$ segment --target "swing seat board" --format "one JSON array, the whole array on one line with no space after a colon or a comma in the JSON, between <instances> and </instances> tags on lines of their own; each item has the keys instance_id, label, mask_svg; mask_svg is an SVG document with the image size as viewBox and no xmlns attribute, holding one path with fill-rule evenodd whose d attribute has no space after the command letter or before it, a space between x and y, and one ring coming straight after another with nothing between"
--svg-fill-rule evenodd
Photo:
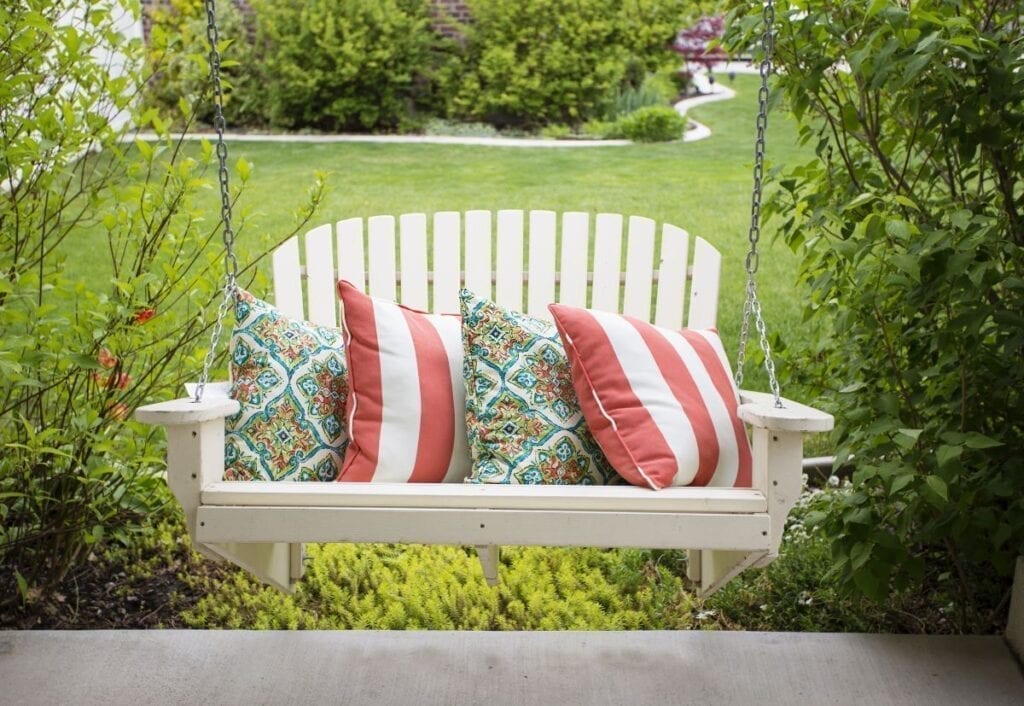
<instances>
[{"instance_id":1,"label":"swing seat board","mask_svg":"<svg viewBox=\"0 0 1024 706\"><path fill-rule=\"evenodd\" d=\"M201 492L201 505L206 506L249 506L342 508L363 507L585 511L730 513L762 513L767 511L767 499L761 491L752 489L683 487L655 491L635 486L588 486L385 483L338 483L247 481L221 481L208 484Z\"/></svg>"},{"instance_id":2,"label":"swing seat board","mask_svg":"<svg viewBox=\"0 0 1024 706\"><path fill-rule=\"evenodd\" d=\"M373 507L314 507L222 506L202 505L197 512L196 540L203 543L246 542L369 542L480 545L632 547L639 548L666 549L691 547L699 536L701 549L763 551L771 549L771 519L767 513L746 514L540 510L452 509Z\"/></svg>"}]
</instances>

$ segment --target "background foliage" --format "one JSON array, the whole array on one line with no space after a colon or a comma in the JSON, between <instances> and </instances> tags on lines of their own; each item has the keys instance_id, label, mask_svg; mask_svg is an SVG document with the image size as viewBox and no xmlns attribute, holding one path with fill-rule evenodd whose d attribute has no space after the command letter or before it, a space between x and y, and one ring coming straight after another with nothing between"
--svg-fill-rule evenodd
<instances>
[{"instance_id":1,"label":"background foliage","mask_svg":"<svg viewBox=\"0 0 1024 706\"><path fill-rule=\"evenodd\" d=\"M807 316L819 331L814 357L798 366L805 380L828 396L837 411L839 460L854 458L854 490L839 509L816 518L835 539L833 570L848 586L879 600L912 587L955 595L962 629L979 629L1006 601L1013 558L1024 550L1024 442L1021 395L1024 388L1024 200L1022 150L1024 119L1024 73L1019 2L927 0L910 5L882 0L870 3L831 1L826 3L780 2L776 84L801 125L802 140L814 146L818 159L785 170L772 208L787 242L803 253L802 277L812 291ZM757 17L739 22L738 45L753 43Z\"/></svg>"},{"instance_id":2,"label":"background foliage","mask_svg":"<svg viewBox=\"0 0 1024 706\"><path fill-rule=\"evenodd\" d=\"M466 45L457 61L448 67L444 82L451 113L460 117L489 121L499 126L536 127L551 123L577 126L588 119L598 117L613 91L626 81L630 60L640 69L641 82L644 69L655 70L670 61L668 46L687 11L683 0L632 0L626 4L609 0L526 0L514 4L497 0L472 0L469 4L475 20L466 27Z\"/></svg>"},{"instance_id":3,"label":"background foliage","mask_svg":"<svg viewBox=\"0 0 1024 706\"><path fill-rule=\"evenodd\" d=\"M415 114L415 109L429 98L432 53L440 38L431 30L428 0L315 0L303 3L275 2L271 0L255 1L259 43L269 47L261 69L270 124L287 128L308 127L330 131L392 130L405 127Z\"/></svg>"},{"instance_id":4,"label":"background foliage","mask_svg":"<svg viewBox=\"0 0 1024 706\"><path fill-rule=\"evenodd\" d=\"M700 7L682 0L573 0L530 0L520 3L480 0L470 3L474 21L458 28L464 35L453 42L435 32L428 0L316 0L307 4L253 0L251 12L244 15L229 1L218 8L228 98L226 115L229 125L329 131L403 131L421 128L432 117L468 122L483 121L500 128L533 130L552 124L577 127L596 117L611 121L641 106L666 104L677 92L662 75L679 61L668 48L674 34ZM151 105L175 112L183 100L207 123L210 118L206 93L206 21L200 0L172 0L168 9L156 12L148 56L154 79L146 95Z\"/></svg>"}]
</instances>

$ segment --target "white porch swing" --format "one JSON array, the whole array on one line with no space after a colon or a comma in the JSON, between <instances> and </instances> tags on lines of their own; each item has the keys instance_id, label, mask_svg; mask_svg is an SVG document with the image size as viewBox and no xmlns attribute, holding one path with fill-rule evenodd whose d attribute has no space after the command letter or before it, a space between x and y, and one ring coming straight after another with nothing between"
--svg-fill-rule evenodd
<instances>
[{"instance_id":1,"label":"white porch swing","mask_svg":"<svg viewBox=\"0 0 1024 706\"><path fill-rule=\"evenodd\" d=\"M290 591L303 574L303 542L380 542L475 545L488 583L498 582L498 548L504 544L688 549L688 577L707 595L746 568L767 565L777 556L787 515L800 494L803 433L831 430L834 418L825 413L781 398L756 289L760 205L774 8L772 0L765 3L763 45L746 290L737 373L740 383L751 316L765 354L771 393L741 392L740 418L752 429L753 481L751 489L676 487L656 491L632 486L580 486L223 481L225 419L240 409L223 384L206 384L223 319L237 292L224 133L214 0L206 0L227 266L224 293L202 377L188 398L145 406L135 411L138 421L167 427L167 480L184 511L188 530L199 552L234 563L281 590ZM300 266L300 241L295 237L273 253L275 305L286 315L324 325L337 326L336 281L341 278L366 286L370 295L393 300L400 285L402 304L440 312L457 312L460 286L492 294L499 304L546 318L546 304L555 301L628 314L669 327L692 327L716 326L721 254L701 238L694 238L691 259L688 233L675 225L663 224L660 253L655 257L656 223L650 219L601 213L592 220L586 212L506 211L435 212L432 220L433 268L428 263L428 217L409 213L395 217L354 218L314 228L304 237L305 267ZM554 267L559 220L562 252L560 272ZM593 271L587 272L589 243L594 242ZM626 259L620 262L624 224ZM523 269L524 244L529 260Z\"/></svg>"}]
</instances>

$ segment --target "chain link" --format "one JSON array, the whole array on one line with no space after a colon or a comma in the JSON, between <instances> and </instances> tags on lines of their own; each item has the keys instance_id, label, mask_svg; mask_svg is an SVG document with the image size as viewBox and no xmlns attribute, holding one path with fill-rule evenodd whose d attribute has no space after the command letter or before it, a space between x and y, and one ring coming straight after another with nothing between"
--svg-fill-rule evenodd
<instances>
[{"instance_id":1,"label":"chain link","mask_svg":"<svg viewBox=\"0 0 1024 706\"><path fill-rule=\"evenodd\" d=\"M735 378L737 386L742 385L747 347L752 317L760 340L775 406L782 408L780 388L777 378L760 301L757 293L756 276L759 265L758 245L760 237L761 205L764 173L765 137L767 126L769 93L768 80L772 70L771 60L774 43L774 0L767 0L763 9L764 30L761 41L763 56L759 69L761 83L758 93L758 112L756 122L756 131L750 225L748 234L749 248L745 261L747 279Z\"/></svg>"},{"instance_id":2,"label":"chain link","mask_svg":"<svg viewBox=\"0 0 1024 706\"><path fill-rule=\"evenodd\" d=\"M211 334L210 346L206 354L200 379L196 389L194 401L198 404L202 399L216 355L216 348L223 330L223 322L237 295L238 260L234 250L235 236L232 225L232 212L228 165L228 149L224 141L225 121L223 110L224 99L221 78L221 58L219 50L219 32L216 21L216 9L215 0L204 0L207 19L207 37L210 47L209 61L214 100L214 116L213 125L217 135L216 152L218 160L218 177L221 201L222 238L225 250L225 271L222 298Z\"/></svg>"}]
</instances>

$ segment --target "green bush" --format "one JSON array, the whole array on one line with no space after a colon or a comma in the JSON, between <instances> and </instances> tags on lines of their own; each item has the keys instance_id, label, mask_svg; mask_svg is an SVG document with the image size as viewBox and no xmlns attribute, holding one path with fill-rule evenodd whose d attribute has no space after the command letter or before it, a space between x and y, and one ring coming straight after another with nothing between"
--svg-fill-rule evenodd
<instances>
[{"instance_id":1,"label":"green bush","mask_svg":"<svg viewBox=\"0 0 1024 706\"><path fill-rule=\"evenodd\" d=\"M258 42L267 43L263 91L272 125L291 129L308 128L329 131L395 130L410 127L417 107L431 102L432 65L440 38L431 30L428 0L311 0L302 3L256 0L253 4L257 15Z\"/></svg>"},{"instance_id":2,"label":"green bush","mask_svg":"<svg viewBox=\"0 0 1024 706\"><path fill-rule=\"evenodd\" d=\"M676 94L668 95L664 89L664 83L654 81L650 76L637 87L635 87L626 83L612 90L603 113L603 118L608 121L613 121L639 109L650 106L664 106Z\"/></svg>"},{"instance_id":3,"label":"green bush","mask_svg":"<svg viewBox=\"0 0 1024 706\"><path fill-rule=\"evenodd\" d=\"M145 87L144 97L147 104L175 117L175 122L181 124L187 114L207 124L212 124L214 112L208 60L207 19L201 0L172 0L167 7L154 9L146 55L148 80ZM227 124L233 127L260 127L268 124L269 118L263 87L264 78L262 44L251 40L255 29L253 18L239 9L232 1L217 4L217 16L222 56L222 83L224 94L224 113Z\"/></svg>"},{"instance_id":4,"label":"green bush","mask_svg":"<svg viewBox=\"0 0 1024 706\"><path fill-rule=\"evenodd\" d=\"M938 0L914 3L840 1L821 9L783 0L779 5L776 84L800 121L802 139L815 147L819 158L785 172L772 208L787 242L803 252L803 278L809 288L807 332L820 330L805 348L815 352L788 366L824 393L836 412L839 460L854 456L854 491L820 521L835 539L833 569L848 587L880 600L906 589L954 595L960 630L986 629L1005 602L1015 557L1024 551L1024 437L1020 421L1024 414L1024 196L1024 54L1020 53L1019 4L989 0L969 5ZM760 18L753 16L739 24L736 46L750 46ZM849 66L849 72L832 70L839 63Z\"/></svg>"},{"instance_id":5,"label":"green bush","mask_svg":"<svg viewBox=\"0 0 1024 706\"><path fill-rule=\"evenodd\" d=\"M155 397L176 397L182 381L195 377L211 322L205 311L217 296L219 257L207 248L220 240L216 219L210 219L207 170L214 155L209 143L188 154L167 136L166 124L152 111L132 116L137 126L158 131L163 139L126 148L112 114L129 111L140 86L141 45L118 34L114 13L65 0L29 0L0 8L0 71L7 78L0 86L0 117L5 155L0 165L0 328L4 338L0 363L0 603L14 602L53 587L102 540L128 542L169 499L161 472L163 454L152 431L129 420L133 408ZM69 259L90 261L89 278L71 276L65 265ZM249 165L238 163L241 177Z\"/></svg>"},{"instance_id":6,"label":"green bush","mask_svg":"<svg viewBox=\"0 0 1024 706\"><path fill-rule=\"evenodd\" d=\"M666 142L680 139L686 129L688 122L686 118L682 116L671 106L645 106L634 111L617 120L610 131L612 135L638 142Z\"/></svg>"},{"instance_id":7,"label":"green bush","mask_svg":"<svg viewBox=\"0 0 1024 706\"><path fill-rule=\"evenodd\" d=\"M466 29L466 43L460 59L445 70L444 81L449 99L449 111L457 117L488 121L500 127L511 126L534 128L553 123L578 127L582 122L600 115L612 92L636 71L629 66L656 68L667 62L667 47L676 29L685 22L684 3L677 1L639 0L623 3L612 0L524 0L515 3L502 0L469 0L474 20Z\"/></svg>"},{"instance_id":8,"label":"green bush","mask_svg":"<svg viewBox=\"0 0 1024 706\"><path fill-rule=\"evenodd\" d=\"M237 571L228 582L209 584L207 597L184 616L190 626L271 629L436 629L459 630L663 629L683 628L691 622L692 597L683 591L681 579L644 552L577 549L506 548L502 553L502 584L494 589L485 584L474 550L457 547L440 547L376 545L313 545L308 548L311 559L306 576L292 597L254 583L246 574Z\"/></svg>"}]
</instances>

